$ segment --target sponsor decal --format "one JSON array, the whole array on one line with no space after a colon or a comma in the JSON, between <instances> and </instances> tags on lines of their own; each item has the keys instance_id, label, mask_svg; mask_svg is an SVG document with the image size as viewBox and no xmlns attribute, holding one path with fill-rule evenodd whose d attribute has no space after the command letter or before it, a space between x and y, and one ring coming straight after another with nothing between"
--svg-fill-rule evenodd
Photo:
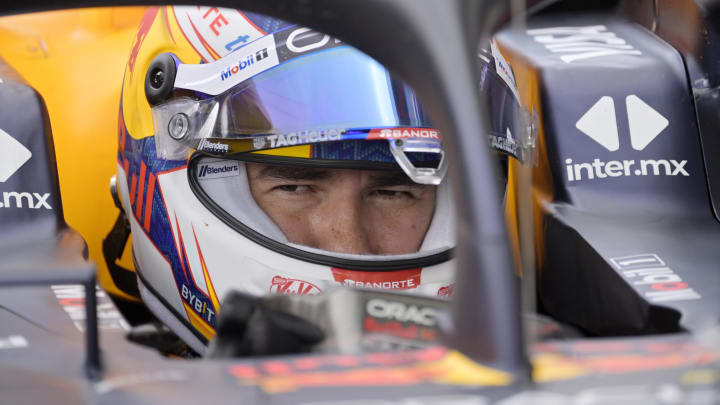
<instances>
[{"instance_id":1,"label":"sponsor decal","mask_svg":"<svg viewBox=\"0 0 720 405\"><path fill-rule=\"evenodd\" d=\"M199 179L207 179L220 178L234 176L239 174L239 167L237 162L231 161L222 161L218 162L204 163L199 165L197 171Z\"/></svg>"},{"instance_id":2,"label":"sponsor decal","mask_svg":"<svg viewBox=\"0 0 720 405\"><path fill-rule=\"evenodd\" d=\"M281 63L309 52L344 45L341 41L303 27L283 30L272 35L262 36L237 50L238 54L243 53L240 57L230 54L220 59L220 55L225 55L225 50L218 54L214 47L200 35L197 28L191 20L188 13L188 19L179 18L179 22L185 32L189 30L196 32L197 37L189 40L199 39L198 44L194 44L195 49L202 54L207 55L206 60L216 60L211 63L194 65L188 64L181 64L178 68L174 87L199 91L212 95L218 95L241 82ZM187 27L183 26L182 21L187 21ZM235 35L232 40L236 41L239 37Z\"/></svg>"},{"instance_id":3,"label":"sponsor decal","mask_svg":"<svg viewBox=\"0 0 720 405\"><path fill-rule=\"evenodd\" d=\"M606 25L595 25L593 26L567 27L555 27L527 30L527 34L533 37L535 41L540 43L549 51L560 56L561 61L568 63L594 58L621 55L641 55L642 53L612 32L607 31Z\"/></svg>"},{"instance_id":4,"label":"sponsor decal","mask_svg":"<svg viewBox=\"0 0 720 405\"><path fill-rule=\"evenodd\" d=\"M343 45L342 41L324 34L305 27L298 27L300 28L289 29L274 33L279 63L315 50L326 49Z\"/></svg>"},{"instance_id":5,"label":"sponsor decal","mask_svg":"<svg viewBox=\"0 0 720 405\"><path fill-rule=\"evenodd\" d=\"M494 40L491 40L490 43L491 51L495 64L495 69L497 73L500 77L508 86L515 96L517 100L520 100L516 83L512 69L509 63L505 59Z\"/></svg>"},{"instance_id":6,"label":"sponsor decal","mask_svg":"<svg viewBox=\"0 0 720 405\"><path fill-rule=\"evenodd\" d=\"M210 95L218 95L242 82L247 79L275 66L279 63L276 52L274 36L270 35L260 38L244 46L233 53L227 55L220 59L210 63L202 64L179 64L174 87L203 92Z\"/></svg>"},{"instance_id":7,"label":"sponsor decal","mask_svg":"<svg viewBox=\"0 0 720 405\"><path fill-rule=\"evenodd\" d=\"M405 270L384 272L368 272L335 268L331 268L334 280L349 287L400 290L415 289L420 285L421 279L421 268Z\"/></svg>"},{"instance_id":8,"label":"sponsor decal","mask_svg":"<svg viewBox=\"0 0 720 405\"><path fill-rule=\"evenodd\" d=\"M447 298L452 297L453 293L454 293L455 283L439 288L437 295L438 297L442 297Z\"/></svg>"},{"instance_id":9,"label":"sponsor decal","mask_svg":"<svg viewBox=\"0 0 720 405\"><path fill-rule=\"evenodd\" d=\"M309 295L316 295L322 292L317 286L312 283L302 280L287 278L277 275L273 277L269 292L275 294Z\"/></svg>"},{"instance_id":10,"label":"sponsor decal","mask_svg":"<svg viewBox=\"0 0 720 405\"><path fill-rule=\"evenodd\" d=\"M4 182L8 179L23 165L33 156L30 150L29 150L5 131L0 128L0 183Z\"/></svg>"},{"instance_id":11,"label":"sponsor decal","mask_svg":"<svg viewBox=\"0 0 720 405\"><path fill-rule=\"evenodd\" d=\"M518 154L519 144L515 140L512 135L508 127L506 130L506 135L504 136L495 135L491 134L488 136L489 140L490 146L498 150L503 151L517 158Z\"/></svg>"},{"instance_id":12,"label":"sponsor decal","mask_svg":"<svg viewBox=\"0 0 720 405\"><path fill-rule=\"evenodd\" d=\"M623 277L640 291L647 300L654 303L660 302L694 300L702 298L700 294L693 289L678 275L656 254L648 253L620 257L610 258L610 262L618 269Z\"/></svg>"},{"instance_id":13,"label":"sponsor decal","mask_svg":"<svg viewBox=\"0 0 720 405\"><path fill-rule=\"evenodd\" d=\"M271 148L321 142L334 141L342 140L342 135L345 131L345 129L326 129L328 130L299 131L286 134L272 135L268 135L263 138L270 143ZM258 145L260 141L253 140L253 144L258 143Z\"/></svg>"},{"instance_id":14,"label":"sponsor decal","mask_svg":"<svg viewBox=\"0 0 720 405\"><path fill-rule=\"evenodd\" d=\"M482 366L468 359L459 353L442 347L431 347L420 350L388 353L371 353L360 355L314 356L289 359L276 359L247 364L238 364L230 366L228 372L245 385L257 386L265 392L272 394L286 393L303 388L344 387L371 387L416 386L421 384L493 386L509 384L512 380L510 375L501 371Z\"/></svg>"},{"instance_id":15,"label":"sponsor decal","mask_svg":"<svg viewBox=\"0 0 720 405\"><path fill-rule=\"evenodd\" d=\"M439 309L427 305L427 303L405 302L400 298L394 299L375 297L365 301L363 317L363 331L367 333L363 336L362 343L365 348L371 350L378 347L396 348L410 348L419 346L418 343L426 344L437 339L436 320Z\"/></svg>"},{"instance_id":16,"label":"sponsor decal","mask_svg":"<svg viewBox=\"0 0 720 405\"><path fill-rule=\"evenodd\" d=\"M609 374L613 375L661 370L691 366L694 370L704 365L710 364L717 360L717 354L690 341L677 342L647 341L633 341L629 340L617 341L586 341L557 343L541 342L533 347L533 363L538 373L536 380L540 382L563 380L589 374Z\"/></svg>"},{"instance_id":17,"label":"sponsor decal","mask_svg":"<svg viewBox=\"0 0 720 405\"><path fill-rule=\"evenodd\" d=\"M395 320L403 323L408 322L426 326L434 326L436 317L438 312L435 308L424 306L409 304L397 301L392 301L379 298L369 299L366 305L366 313L374 318Z\"/></svg>"},{"instance_id":18,"label":"sponsor decal","mask_svg":"<svg viewBox=\"0 0 720 405\"><path fill-rule=\"evenodd\" d=\"M85 288L81 285L53 285L51 288L63 309L69 315L77 329L81 331L85 330L86 321L85 300ZM129 330L129 326L105 292L96 286L98 329L106 330Z\"/></svg>"},{"instance_id":19,"label":"sponsor decal","mask_svg":"<svg viewBox=\"0 0 720 405\"><path fill-rule=\"evenodd\" d=\"M174 13L182 30L195 49L199 53L208 61L214 60L240 48L265 34L244 17L238 10L225 8L198 6L173 6Z\"/></svg>"},{"instance_id":20,"label":"sponsor decal","mask_svg":"<svg viewBox=\"0 0 720 405\"><path fill-rule=\"evenodd\" d=\"M50 197L50 193L45 193L41 194L37 193L19 192L11 191L11 192L2 192L2 202L0 202L0 208L23 208L38 209L42 208L50 210L53 209L46 200Z\"/></svg>"},{"instance_id":21,"label":"sponsor decal","mask_svg":"<svg viewBox=\"0 0 720 405\"><path fill-rule=\"evenodd\" d=\"M265 138L263 137L254 137L252 141L254 150L255 149L260 149L264 148L267 142Z\"/></svg>"},{"instance_id":22,"label":"sponsor decal","mask_svg":"<svg viewBox=\"0 0 720 405\"><path fill-rule=\"evenodd\" d=\"M422 138L429 139L442 140L438 130L430 128L386 128L384 129L372 129L366 138L367 140L390 139Z\"/></svg>"},{"instance_id":23,"label":"sponsor decal","mask_svg":"<svg viewBox=\"0 0 720 405\"><path fill-rule=\"evenodd\" d=\"M297 357L293 359L285 359L267 360L255 363L238 364L230 367L230 373L239 378L259 376L263 374L279 376L289 374L353 368L362 367L377 367L382 368L415 364L419 362L434 361L442 359L448 351L445 347L436 346L421 350L405 352L389 353L370 353L354 355L315 355L307 357Z\"/></svg>"},{"instance_id":24,"label":"sponsor decal","mask_svg":"<svg viewBox=\"0 0 720 405\"><path fill-rule=\"evenodd\" d=\"M240 71L253 65L254 63L259 62L268 57L268 52L267 48L263 48L252 54L252 53L241 58L239 60L235 65L227 67L220 75L222 80L229 79L232 75L236 74Z\"/></svg>"},{"instance_id":25,"label":"sponsor decal","mask_svg":"<svg viewBox=\"0 0 720 405\"><path fill-rule=\"evenodd\" d=\"M200 280L204 282L205 292L197 283L194 275L200 271L191 268L186 243L176 214L173 232L173 237L178 261L173 261L173 270L178 294L182 300L186 315L191 325L201 334L210 341L215 334L214 325L220 309L220 302L216 292L201 248L199 243L198 236L192 224L188 224L193 237L189 240L194 242L201 270L201 276Z\"/></svg>"},{"instance_id":26,"label":"sponsor decal","mask_svg":"<svg viewBox=\"0 0 720 405\"><path fill-rule=\"evenodd\" d=\"M193 291L184 284L181 285L181 296L191 309L195 311L199 316L209 324L213 326L215 319L215 313L211 302L209 306L206 299L203 295L194 293Z\"/></svg>"},{"instance_id":27,"label":"sponsor decal","mask_svg":"<svg viewBox=\"0 0 720 405\"><path fill-rule=\"evenodd\" d=\"M683 160L679 162L675 160L658 159L630 160L615 160L605 161L595 158L592 163L573 163L572 159L568 158L565 162L568 179L570 181L591 180L597 178L640 176L646 176L650 175L657 176L674 176L678 175L689 176L689 173L683 168L688 160Z\"/></svg>"},{"instance_id":28,"label":"sponsor decal","mask_svg":"<svg viewBox=\"0 0 720 405\"><path fill-rule=\"evenodd\" d=\"M7 349L24 348L30 346L26 338L20 335L11 335L0 339L0 350Z\"/></svg>"},{"instance_id":29,"label":"sponsor decal","mask_svg":"<svg viewBox=\"0 0 720 405\"><path fill-rule=\"evenodd\" d=\"M229 42L229 43L225 44L224 48L229 51L233 51L237 49L243 45L243 44L247 43L250 37L249 35L238 35L236 39Z\"/></svg>"},{"instance_id":30,"label":"sponsor decal","mask_svg":"<svg viewBox=\"0 0 720 405\"><path fill-rule=\"evenodd\" d=\"M228 25L228 21L220 10L216 7L209 7L207 11L203 15L203 19L208 19L209 16L214 16L209 19L208 25L215 36L219 36L219 32L218 29L222 27ZM202 9L199 6L198 9Z\"/></svg>"},{"instance_id":31,"label":"sponsor decal","mask_svg":"<svg viewBox=\"0 0 720 405\"><path fill-rule=\"evenodd\" d=\"M0 129L0 183L5 182L25 164L32 156L32 152L2 129ZM49 193L20 192L16 191L7 191L2 193L2 197L0 200L0 208L23 208L38 209L42 208L50 210L53 209L47 201L51 194Z\"/></svg>"},{"instance_id":32,"label":"sponsor decal","mask_svg":"<svg viewBox=\"0 0 720 405\"><path fill-rule=\"evenodd\" d=\"M229 145L218 142L213 142L207 139L202 138L198 146L198 150L209 152L218 153L229 153Z\"/></svg>"},{"instance_id":33,"label":"sponsor decal","mask_svg":"<svg viewBox=\"0 0 720 405\"><path fill-rule=\"evenodd\" d=\"M569 182L617 177L644 176L690 176L685 167L687 160L664 159L618 160L604 161L596 157L592 162L574 163L571 158L566 158L565 162L567 178ZM576 122L576 128L609 151L617 151L619 147L619 138L613 98L604 95ZM642 151L668 126L669 121L637 96L633 94L626 97L626 103L631 143L634 150Z\"/></svg>"}]
</instances>

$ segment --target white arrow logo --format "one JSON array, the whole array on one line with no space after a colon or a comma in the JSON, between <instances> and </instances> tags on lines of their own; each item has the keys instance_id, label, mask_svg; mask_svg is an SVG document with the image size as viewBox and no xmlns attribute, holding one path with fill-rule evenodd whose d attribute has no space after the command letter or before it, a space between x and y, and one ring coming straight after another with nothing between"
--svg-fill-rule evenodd
<instances>
[{"instance_id":1,"label":"white arrow logo","mask_svg":"<svg viewBox=\"0 0 720 405\"><path fill-rule=\"evenodd\" d=\"M626 97L626 102L632 147L636 150L642 150L669 125L669 121L634 94Z\"/></svg>"},{"instance_id":2,"label":"white arrow logo","mask_svg":"<svg viewBox=\"0 0 720 405\"><path fill-rule=\"evenodd\" d=\"M0 129L0 182L4 182L11 176L26 162L32 157L32 153L20 143L6 132Z\"/></svg>"},{"instance_id":3,"label":"white arrow logo","mask_svg":"<svg viewBox=\"0 0 720 405\"><path fill-rule=\"evenodd\" d=\"M586 180L636 176L691 176L686 168L688 160L662 159L643 159L639 160L629 159L605 161L595 157L591 162L573 162L573 158L566 158L565 165L568 182ZM603 96L576 122L576 128L589 137L610 151L618 151L619 145L618 127L613 97ZM642 151L669 125L669 121L636 95L632 94L625 98L632 149Z\"/></svg>"},{"instance_id":4,"label":"white arrow logo","mask_svg":"<svg viewBox=\"0 0 720 405\"><path fill-rule=\"evenodd\" d=\"M613 98L603 95L577 122L575 127L610 151L615 151L619 149L619 138ZM626 97L626 103L632 148L636 150L642 150L668 126L669 121L637 96L630 95Z\"/></svg>"},{"instance_id":5,"label":"white arrow logo","mask_svg":"<svg viewBox=\"0 0 720 405\"><path fill-rule=\"evenodd\" d=\"M615 151L619 149L619 141L614 104L613 98L607 96L603 96L576 122L576 127L591 138L610 151Z\"/></svg>"}]
</instances>

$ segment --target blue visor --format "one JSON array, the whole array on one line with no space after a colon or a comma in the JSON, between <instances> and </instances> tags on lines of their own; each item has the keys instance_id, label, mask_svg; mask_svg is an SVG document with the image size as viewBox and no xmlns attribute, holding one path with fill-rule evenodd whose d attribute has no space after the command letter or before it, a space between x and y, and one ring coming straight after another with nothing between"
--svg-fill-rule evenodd
<instances>
[{"instance_id":1,"label":"blue visor","mask_svg":"<svg viewBox=\"0 0 720 405\"><path fill-rule=\"evenodd\" d=\"M263 138L269 142L258 139L249 150L358 138L353 132L381 128L433 128L414 93L408 86L392 78L386 69L370 57L349 46L343 45L307 53L284 61L246 78L214 97L199 89L218 90L225 80L229 81L243 74L237 66L255 67L267 59L257 60L256 54L240 55L238 65L233 62L237 52L226 56L231 61L220 60L224 65L214 66L193 65L199 68L189 73L205 78L201 80L187 80L184 89L193 89L194 98L186 94L152 108L156 135L168 137L194 149L201 149L200 144L207 145L210 140L214 142ZM273 135L281 137L276 143Z\"/></svg>"},{"instance_id":2,"label":"blue visor","mask_svg":"<svg viewBox=\"0 0 720 405\"><path fill-rule=\"evenodd\" d=\"M211 137L227 139L249 137L256 135L295 133L301 131L335 131L344 133L351 129L393 127L432 127L412 90L407 86L391 78L387 70L371 58L349 46L343 46L324 50L290 60L241 83L222 95L215 97L220 104L218 119Z\"/></svg>"}]
</instances>

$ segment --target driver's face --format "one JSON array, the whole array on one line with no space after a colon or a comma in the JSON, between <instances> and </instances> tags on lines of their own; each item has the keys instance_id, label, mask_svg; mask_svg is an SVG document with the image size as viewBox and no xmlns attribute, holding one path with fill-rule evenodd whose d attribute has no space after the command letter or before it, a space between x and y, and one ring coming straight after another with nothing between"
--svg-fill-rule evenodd
<instances>
[{"instance_id":1,"label":"driver's face","mask_svg":"<svg viewBox=\"0 0 720 405\"><path fill-rule=\"evenodd\" d=\"M247 168L250 190L257 203L281 229L290 242L329 251L356 254L398 254L413 253L418 251L430 224L434 210L437 187L416 184L400 172L306 168L247 163Z\"/></svg>"}]
</instances>

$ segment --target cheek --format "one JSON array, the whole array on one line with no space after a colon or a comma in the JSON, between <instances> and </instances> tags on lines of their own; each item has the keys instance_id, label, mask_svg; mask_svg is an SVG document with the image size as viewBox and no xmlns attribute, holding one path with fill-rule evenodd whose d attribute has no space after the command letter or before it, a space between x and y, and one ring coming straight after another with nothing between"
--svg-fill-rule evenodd
<instances>
[{"instance_id":1,"label":"cheek","mask_svg":"<svg viewBox=\"0 0 720 405\"><path fill-rule=\"evenodd\" d=\"M310 234L309 230L310 226L311 210L303 207L298 207L276 198L265 198L261 197L255 199L260 207L280 229L291 243L305 244L309 244L308 238Z\"/></svg>"},{"instance_id":2,"label":"cheek","mask_svg":"<svg viewBox=\"0 0 720 405\"><path fill-rule=\"evenodd\" d=\"M304 245L312 245L311 234L311 216L298 210L289 210L284 207L279 207L271 212L266 211L270 217L276 224L287 238L289 242Z\"/></svg>"},{"instance_id":3,"label":"cheek","mask_svg":"<svg viewBox=\"0 0 720 405\"><path fill-rule=\"evenodd\" d=\"M399 254L414 253L418 251L430 224L434 210L434 201L423 201L413 206L394 210L376 209L369 212L367 216L366 226L373 251L379 254Z\"/></svg>"}]
</instances>

